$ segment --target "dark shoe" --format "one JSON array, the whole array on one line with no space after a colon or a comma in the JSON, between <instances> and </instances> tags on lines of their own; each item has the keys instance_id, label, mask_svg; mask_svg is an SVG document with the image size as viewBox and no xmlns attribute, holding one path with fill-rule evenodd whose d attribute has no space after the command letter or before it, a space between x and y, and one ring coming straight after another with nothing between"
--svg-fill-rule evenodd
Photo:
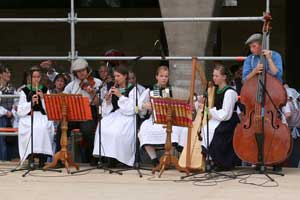
<instances>
[{"instance_id":1,"label":"dark shoe","mask_svg":"<svg viewBox=\"0 0 300 200\"><path fill-rule=\"evenodd\" d=\"M282 167L277 165L273 166L273 167L272 171L277 172L282 172Z\"/></svg>"},{"instance_id":2,"label":"dark shoe","mask_svg":"<svg viewBox=\"0 0 300 200\"><path fill-rule=\"evenodd\" d=\"M56 165L55 168L57 169L61 168L65 168L65 165L61 162L63 161L59 160Z\"/></svg>"},{"instance_id":3,"label":"dark shoe","mask_svg":"<svg viewBox=\"0 0 300 200\"><path fill-rule=\"evenodd\" d=\"M266 166L260 165L262 164L257 164L254 169L259 172L262 173L263 173L267 170Z\"/></svg>"},{"instance_id":4,"label":"dark shoe","mask_svg":"<svg viewBox=\"0 0 300 200\"><path fill-rule=\"evenodd\" d=\"M158 158L155 158L151 160L152 162L153 167L157 167L155 166L159 165L159 161Z\"/></svg>"},{"instance_id":5,"label":"dark shoe","mask_svg":"<svg viewBox=\"0 0 300 200\"><path fill-rule=\"evenodd\" d=\"M99 159L93 157L93 158L90 159L90 166L97 166L98 162Z\"/></svg>"},{"instance_id":6,"label":"dark shoe","mask_svg":"<svg viewBox=\"0 0 300 200\"><path fill-rule=\"evenodd\" d=\"M112 158L107 158L107 167L110 168L115 168L117 166L118 162L116 159Z\"/></svg>"},{"instance_id":7,"label":"dark shoe","mask_svg":"<svg viewBox=\"0 0 300 200\"><path fill-rule=\"evenodd\" d=\"M38 166L40 169L44 167L47 160L47 156L45 155L39 155L39 165Z\"/></svg>"},{"instance_id":8,"label":"dark shoe","mask_svg":"<svg viewBox=\"0 0 300 200\"><path fill-rule=\"evenodd\" d=\"M230 171L232 169L229 168L220 166L216 166L212 169L216 172Z\"/></svg>"}]
</instances>

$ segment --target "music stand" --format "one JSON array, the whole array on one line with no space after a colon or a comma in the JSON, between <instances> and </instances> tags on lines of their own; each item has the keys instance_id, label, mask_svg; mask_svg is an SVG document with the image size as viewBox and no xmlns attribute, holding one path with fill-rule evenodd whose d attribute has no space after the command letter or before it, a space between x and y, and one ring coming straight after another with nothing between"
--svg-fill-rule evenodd
<instances>
[{"instance_id":1,"label":"music stand","mask_svg":"<svg viewBox=\"0 0 300 200\"><path fill-rule=\"evenodd\" d=\"M161 124L165 125L167 137L166 135L165 151L164 154L160 159L160 164L151 170L154 175L155 171L160 171L159 176L160 178L166 167L173 165L180 172L184 171L188 175L188 170L179 166L177 158L171 154L171 150L172 146L171 139L172 127L173 125L177 126L186 127L192 127L192 112L191 105L187 101L175 99L167 98L154 97L150 97L150 101L152 106L154 119L154 123Z\"/></svg>"},{"instance_id":2,"label":"music stand","mask_svg":"<svg viewBox=\"0 0 300 200\"><path fill-rule=\"evenodd\" d=\"M79 170L79 166L72 161L71 153L67 149L67 139L68 121L81 121L92 120L92 116L88 98L84 97L80 94L48 94L44 95L46 110L47 108L47 115L49 120L57 121L61 121L62 134L60 144L61 142L61 150L55 154L53 161L45 166L44 169L52 168L56 166L58 160L61 160L65 167L68 173L70 173L69 166L72 166Z\"/></svg>"}]
</instances>

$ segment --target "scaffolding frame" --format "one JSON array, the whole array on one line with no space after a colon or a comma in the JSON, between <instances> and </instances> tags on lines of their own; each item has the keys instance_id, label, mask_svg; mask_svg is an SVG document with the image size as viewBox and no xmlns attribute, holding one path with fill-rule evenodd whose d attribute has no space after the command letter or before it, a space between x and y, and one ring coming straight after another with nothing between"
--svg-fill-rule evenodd
<instances>
[{"instance_id":1,"label":"scaffolding frame","mask_svg":"<svg viewBox=\"0 0 300 200\"><path fill-rule=\"evenodd\" d=\"M188 17L158 18L78 18L76 12L75 14L74 0L70 0L70 11L67 18L0 18L0 23L18 23L16 22L25 23L70 23L70 50L67 56L0 56L0 60L65 60L73 62L76 58L83 58L87 60L134 60L138 58L142 60L192 60L193 56L170 56L166 57L158 56L120 56L116 57L106 56L78 56L78 51L76 50L75 35L75 24L78 23L94 22L95 23L117 23L115 22L124 23L147 22L190 22L217 22L258 21L265 21L264 16L244 17ZM199 60L207 61L208 60L216 60L214 61L227 60L242 61L246 58L242 56L195 56ZM270 13L270 0L266 0L266 9L265 13ZM267 46L269 49L269 34L267 40Z\"/></svg>"}]
</instances>

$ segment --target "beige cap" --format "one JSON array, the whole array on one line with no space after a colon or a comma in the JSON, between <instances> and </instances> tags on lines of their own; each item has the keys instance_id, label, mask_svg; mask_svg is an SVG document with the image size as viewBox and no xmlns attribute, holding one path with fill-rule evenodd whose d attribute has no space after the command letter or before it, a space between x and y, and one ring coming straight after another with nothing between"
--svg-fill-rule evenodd
<instances>
[{"instance_id":1,"label":"beige cap","mask_svg":"<svg viewBox=\"0 0 300 200\"><path fill-rule=\"evenodd\" d=\"M88 67L88 63L85 59L79 58L75 60L72 65L71 70L72 72L84 69Z\"/></svg>"}]
</instances>

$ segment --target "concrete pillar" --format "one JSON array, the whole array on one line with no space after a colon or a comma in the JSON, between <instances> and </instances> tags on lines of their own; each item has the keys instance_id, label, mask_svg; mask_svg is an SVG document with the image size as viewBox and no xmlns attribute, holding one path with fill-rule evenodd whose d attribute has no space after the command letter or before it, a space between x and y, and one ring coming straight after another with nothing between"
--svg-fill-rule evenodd
<instances>
[{"instance_id":1,"label":"concrete pillar","mask_svg":"<svg viewBox=\"0 0 300 200\"><path fill-rule=\"evenodd\" d=\"M171 56L193 56L212 55L212 49L214 41L215 33L212 29L211 23L207 22L189 23L191 22L178 22L174 23L166 22L164 24L168 44L169 54ZM218 0L159 0L162 17L207 17L215 15L217 5L221 5ZM191 77L191 62L187 61L170 61L170 82L174 85L189 88ZM198 80L196 87L199 89L200 84Z\"/></svg>"}]
</instances>

